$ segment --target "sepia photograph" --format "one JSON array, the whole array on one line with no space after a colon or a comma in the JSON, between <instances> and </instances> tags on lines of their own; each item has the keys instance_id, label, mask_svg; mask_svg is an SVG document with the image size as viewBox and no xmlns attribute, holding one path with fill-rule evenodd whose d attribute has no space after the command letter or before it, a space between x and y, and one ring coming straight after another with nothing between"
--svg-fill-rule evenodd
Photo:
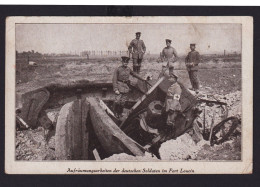
<instances>
[{"instance_id":1,"label":"sepia photograph","mask_svg":"<svg viewBox=\"0 0 260 187\"><path fill-rule=\"evenodd\" d=\"M10 124L6 131L6 142L10 147L6 153L9 164L14 163L8 170L12 173L55 173L78 174L134 174L229 173L252 173L252 73L252 28L253 20L248 17L218 17L214 18L186 17L129 17L109 18L102 17L92 18L86 17L76 18L28 17L22 18L12 17L7 19L7 30L10 29L7 36L7 66L12 72L8 75L12 91L6 90L10 103L6 108L11 113L7 113ZM16 163L18 170L13 170ZM223 165L222 169L216 166Z\"/></svg>"}]
</instances>

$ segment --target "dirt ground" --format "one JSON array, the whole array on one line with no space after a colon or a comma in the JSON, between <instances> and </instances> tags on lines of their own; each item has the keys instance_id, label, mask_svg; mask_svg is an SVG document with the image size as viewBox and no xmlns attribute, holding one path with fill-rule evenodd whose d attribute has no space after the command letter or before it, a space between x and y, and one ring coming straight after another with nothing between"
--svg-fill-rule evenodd
<instances>
[{"instance_id":1,"label":"dirt ground","mask_svg":"<svg viewBox=\"0 0 260 187\"><path fill-rule=\"evenodd\" d=\"M112 80L113 71L117 67L121 65L120 58L98 59L90 59L88 60L79 58L77 59L52 59L38 60L37 66L29 66L25 59L17 60L16 69L16 74L17 90L22 89L28 86L44 85L50 82L74 81L88 79L93 79L97 80L102 79ZM220 61L216 62L208 61L200 64L199 77L201 83L202 89L208 89L210 92L226 94L237 90L241 90L241 62L226 62ZM141 75L144 75L148 72L152 74L154 79L157 79L159 72L161 71L162 65L166 65L166 63L158 63L155 61L144 60L141 71ZM175 63L175 73L179 76L179 80L187 86L190 86L188 75L183 61ZM129 67L132 67L132 63L130 60Z\"/></svg>"},{"instance_id":2,"label":"dirt ground","mask_svg":"<svg viewBox=\"0 0 260 187\"><path fill-rule=\"evenodd\" d=\"M92 59L88 60L84 59L42 59L37 61L37 66L29 66L26 62L26 60L17 60L16 69L16 83L17 81L16 91L25 90L32 87L41 85L43 86L51 82L62 82L66 81L70 82L87 79L90 80L103 80L101 79L112 80L113 70L121 64L119 60L121 58L113 58L109 59ZM201 91L210 94L216 94L225 95L234 93L241 90L241 62L225 62L221 59L217 61L210 60L201 64L199 72L199 78L201 86ZM54 150L55 145L54 134L49 137L48 141L45 141L43 135L43 129L40 127L33 130L30 129L16 132L16 160L51 160L55 159ZM192 159L199 160L237 160L241 159L241 137L236 137L228 143L213 147L206 145L200 147ZM152 61L144 60L141 74L143 77L147 73L152 74L154 80L156 80L163 64ZM175 68L175 72L179 77L179 81L183 83L186 87L190 87L190 83L187 72L185 69L184 62L177 62ZM236 101L235 106L241 108L241 101ZM128 66L132 66L131 61Z\"/></svg>"}]
</instances>

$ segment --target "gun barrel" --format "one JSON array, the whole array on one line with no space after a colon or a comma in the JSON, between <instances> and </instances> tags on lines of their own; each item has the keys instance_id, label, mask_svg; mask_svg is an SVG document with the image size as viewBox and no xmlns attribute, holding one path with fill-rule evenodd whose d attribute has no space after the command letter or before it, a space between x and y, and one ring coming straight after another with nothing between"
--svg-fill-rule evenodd
<instances>
[{"instance_id":1,"label":"gun barrel","mask_svg":"<svg viewBox=\"0 0 260 187\"><path fill-rule=\"evenodd\" d=\"M227 105L228 104L220 101L214 101L203 99L198 99L198 103L199 102L211 103L223 105Z\"/></svg>"}]
</instances>

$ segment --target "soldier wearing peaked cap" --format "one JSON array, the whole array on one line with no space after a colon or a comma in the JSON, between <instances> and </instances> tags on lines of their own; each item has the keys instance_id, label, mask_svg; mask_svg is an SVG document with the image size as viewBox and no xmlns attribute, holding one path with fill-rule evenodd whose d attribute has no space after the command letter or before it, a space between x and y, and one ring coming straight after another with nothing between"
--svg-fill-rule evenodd
<instances>
[{"instance_id":1,"label":"soldier wearing peaked cap","mask_svg":"<svg viewBox=\"0 0 260 187\"><path fill-rule=\"evenodd\" d=\"M162 62L166 61L167 63L167 65L166 65L169 69L169 74L173 73L174 65L174 64L178 59L178 55L176 50L171 45L172 41L170 39L166 39L166 47L162 50L159 61L157 62L161 61Z\"/></svg>"},{"instance_id":2,"label":"soldier wearing peaked cap","mask_svg":"<svg viewBox=\"0 0 260 187\"><path fill-rule=\"evenodd\" d=\"M181 87L180 86L177 81L178 77L178 76L172 73L170 73L169 81L171 84L172 85L168 88L166 97L165 102L165 111L166 111L168 115L166 123L170 129L168 129L174 131L175 129L175 120L178 113L179 112L181 112L181 107L180 102L179 102L182 91Z\"/></svg>"},{"instance_id":3,"label":"soldier wearing peaked cap","mask_svg":"<svg viewBox=\"0 0 260 187\"><path fill-rule=\"evenodd\" d=\"M201 60L200 58L200 54L195 50L196 44L192 43L191 42L190 47L191 51L190 51L185 59L185 62L189 76L192 87L192 88L189 89L196 91L198 93L199 88L198 71L198 64L199 64Z\"/></svg>"},{"instance_id":4,"label":"soldier wearing peaked cap","mask_svg":"<svg viewBox=\"0 0 260 187\"><path fill-rule=\"evenodd\" d=\"M143 40L140 39L141 33L142 32L136 32L136 38L132 40L128 48L129 53L132 54L133 64L133 71L139 74L140 73L141 65L144 53L146 52L146 47L143 41Z\"/></svg>"},{"instance_id":5,"label":"soldier wearing peaked cap","mask_svg":"<svg viewBox=\"0 0 260 187\"><path fill-rule=\"evenodd\" d=\"M144 81L139 75L134 72L128 67L128 63L130 59L131 58L127 57L123 56L121 62L122 60L122 65L115 69L113 77L112 83L113 81L113 89L116 95L115 98L114 106L113 106L116 117L120 117L122 114L126 99L127 99L127 95L130 90L128 86L130 83L130 79L129 81L130 75Z\"/></svg>"}]
</instances>

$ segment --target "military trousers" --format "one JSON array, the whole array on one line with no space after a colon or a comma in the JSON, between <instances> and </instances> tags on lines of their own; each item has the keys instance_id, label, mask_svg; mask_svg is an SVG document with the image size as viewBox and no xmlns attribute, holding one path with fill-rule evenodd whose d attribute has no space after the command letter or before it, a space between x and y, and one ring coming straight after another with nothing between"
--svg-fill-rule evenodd
<instances>
[{"instance_id":1,"label":"military trousers","mask_svg":"<svg viewBox=\"0 0 260 187\"><path fill-rule=\"evenodd\" d=\"M198 70L188 70L188 72L190 80L192 87L194 90L198 90L199 88L199 83L198 74Z\"/></svg>"},{"instance_id":2,"label":"military trousers","mask_svg":"<svg viewBox=\"0 0 260 187\"><path fill-rule=\"evenodd\" d=\"M139 73L141 68L142 59L138 58L133 58L133 71Z\"/></svg>"},{"instance_id":3,"label":"military trousers","mask_svg":"<svg viewBox=\"0 0 260 187\"><path fill-rule=\"evenodd\" d=\"M123 111L125 104L125 103L127 99L127 93L119 93L121 94L116 94L115 98L114 107L114 111L116 114L117 115L121 115Z\"/></svg>"},{"instance_id":4,"label":"military trousers","mask_svg":"<svg viewBox=\"0 0 260 187\"><path fill-rule=\"evenodd\" d=\"M174 127L175 125L175 120L177 116L178 112L179 111L174 111L170 110L168 113L166 124L169 126L170 126Z\"/></svg>"}]
</instances>

